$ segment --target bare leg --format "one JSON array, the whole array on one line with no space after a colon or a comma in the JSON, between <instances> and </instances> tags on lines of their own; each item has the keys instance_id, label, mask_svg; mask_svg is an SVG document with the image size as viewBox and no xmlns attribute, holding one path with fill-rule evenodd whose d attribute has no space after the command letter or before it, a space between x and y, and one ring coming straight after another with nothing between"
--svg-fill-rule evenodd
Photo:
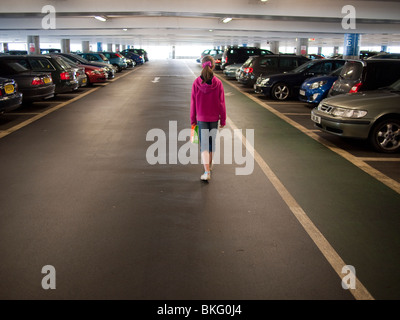
<instances>
[{"instance_id":1,"label":"bare leg","mask_svg":"<svg viewBox=\"0 0 400 320\"><path fill-rule=\"evenodd\" d=\"M211 169L213 158L213 152L209 152L209 169Z\"/></svg>"},{"instance_id":2,"label":"bare leg","mask_svg":"<svg viewBox=\"0 0 400 320\"><path fill-rule=\"evenodd\" d=\"M206 172L209 172L210 170L210 152L206 151L203 151L201 154L203 162L203 165Z\"/></svg>"}]
</instances>

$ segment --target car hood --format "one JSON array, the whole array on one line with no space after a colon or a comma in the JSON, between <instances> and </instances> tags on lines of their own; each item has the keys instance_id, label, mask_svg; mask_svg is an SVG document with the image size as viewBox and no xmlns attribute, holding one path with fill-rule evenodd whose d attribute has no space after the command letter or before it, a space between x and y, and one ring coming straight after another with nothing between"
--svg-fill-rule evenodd
<instances>
[{"instance_id":1,"label":"car hood","mask_svg":"<svg viewBox=\"0 0 400 320\"><path fill-rule=\"evenodd\" d=\"M326 81L333 80L338 78L338 76L317 76L308 79L304 81L304 84L309 84L320 81Z\"/></svg>"},{"instance_id":2,"label":"car hood","mask_svg":"<svg viewBox=\"0 0 400 320\"><path fill-rule=\"evenodd\" d=\"M376 90L372 91L368 91L356 93L351 93L343 94L332 97L326 98L321 102L328 104L341 107L360 108L365 108L369 106L375 106L380 105L384 106L387 105L396 104L400 106L400 92L396 91L384 90ZM382 100L386 100L383 104Z\"/></svg>"}]
</instances>

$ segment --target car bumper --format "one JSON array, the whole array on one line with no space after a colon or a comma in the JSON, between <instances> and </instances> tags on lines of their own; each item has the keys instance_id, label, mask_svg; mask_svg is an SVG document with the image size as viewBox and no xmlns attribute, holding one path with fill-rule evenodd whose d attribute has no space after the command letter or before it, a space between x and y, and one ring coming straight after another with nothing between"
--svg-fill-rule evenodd
<instances>
[{"instance_id":1,"label":"car bumper","mask_svg":"<svg viewBox=\"0 0 400 320\"><path fill-rule=\"evenodd\" d=\"M308 104L313 104L317 105L318 104L326 97L326 93L324 92L319 91L315 90L306 90L302 88L299 90L299 94L298 99L303 102L310 103Z\"/></svg>"},{"instance_id":2,"label":"car bumper","mask_svg":"<svg viewBox=\"0 0 400 320\"><path fill-rule=\"evenodd\" d=\"M27 90L21 91L23 94L23 101L39 101L47 99L54 97L55 89L55 84L44 87L38 88L34 88Z\"/></svg>"},{"instance_id":3,"label":"car bumper","mask_svg":"<svg viewBox=\"0 0 400 320\"><path fill-rule=\"evenodd\" d=\"M258 94L263 94L268 97L270 96L270 93L271 87L268 86L268 87L264 85L254 84L253 89L254 87L254 92Z\"/></svg>"},{"instance_id":4,"label":"car bumper","mask_svg":"<svg viewBox=\"0 0 400 320\"><path fill-rule=\"evenodd\" d=\"M313 109L311 112L311 119L316 127L322 131L335 135L343 137L367 139L369 135L370 130L372 126L372 121L369 119L349 119L337 118L330 116L323 112Z\"/></svg>"},{"instance_id":5,"label":"car bumper","mask_svg":"<svg viewBox=\"0 0 400 320\"><path fill-rule=\"evenodd\" d=\"M8 96L3 96L0 100L0 113L8 112L16 109L21 106L23 95L21 92L17 92L12 95Z\"/></svg>"},{"instance_id":6,"label":"car bumper","mask_svg":"<svg viewBox=\"0 0 400 320\"><path fill-rule=\"evenodd\" d=\"M101 75L91 75L89 79L90 83L102 83L107 81L107 78L108 80L107 74L102 74L104 75L99 74Z\"/></svg>"},{"instance_id":7,"label":"car bumper","mask_svg":"<svg viewBox=\"0 0 400 320\"><path fill-rule=\"evenodd\" d=\"M69 92L77 90L79 88L79 84L78 80L72 80L70 81L64 81L56 84L55 94L56 92L56 94Z\"/></svg>"}]
</instances>

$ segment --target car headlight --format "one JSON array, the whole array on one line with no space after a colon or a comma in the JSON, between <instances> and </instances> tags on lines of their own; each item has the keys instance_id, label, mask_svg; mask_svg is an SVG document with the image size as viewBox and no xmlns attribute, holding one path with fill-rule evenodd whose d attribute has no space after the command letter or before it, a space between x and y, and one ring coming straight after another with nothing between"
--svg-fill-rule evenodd
<instances>
[{"instance_id":1,"label":"car headlight","mask_svg":"<svg viewBox=\"0 0 400 320\"><path fill-rule=\"evenodd\" d=\"M263 85L265 85L269 82L270 78L265 78L267 79L262 80L260 84Z\"/></svg>"},{"instance_id":2,"label":"car headlight","mask_svg":"<svg viewBox=\"0 0 400 320\"><path fill-rule=\"evenodd\" d=\"M337 117L350 118L361 118L367 115L367 111L363 110L358 110L350 109L335 107L331 112L332 115Z\"/></svg>"},{"instance_id":3,"label":"car headlight","mask_svg":"<svg viewBox=\"0 0 400 320\"><path fill-rule=\"evenodd\" d=\"M310 87L310 89L317 89L321 87L327 83L327 81L319 81L312 83Z\"/></svg>"}]
</instances>

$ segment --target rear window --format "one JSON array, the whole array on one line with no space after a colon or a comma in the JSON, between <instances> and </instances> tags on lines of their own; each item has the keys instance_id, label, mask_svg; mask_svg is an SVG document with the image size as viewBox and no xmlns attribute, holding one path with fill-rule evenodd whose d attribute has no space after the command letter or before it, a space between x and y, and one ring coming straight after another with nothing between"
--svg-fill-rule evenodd
<instances>
[{"instance_id":1,"label":"rear window","mask_svg":"<svg viewBox=\"0 0 400 320\"><path fill-rule=\"evenodd\" d=\"M38 58L36 59L30 59L30 63L32 70L37 71L53 71L57 69L54 66L48 59L44 58Z\"/></svg>"},{"instance_id":2,"label":"rear window","mask_svg":"<svg viewBox=\"0 0 400 320\"><path fill-rule=\"evenodd\" d=\"M296 68L299 64L298 65L298 60L296 59L285 57L281 57L279 61L279 65L280 67L289 68Z\"/></svg>"},{"instance_id":3,"label":"rear window","mask_svg":"<svg viewBox=\"0 0 400 320\"><path fill-rule=\"evenodd\" d=\"M278 59L276 58L270 58L266 57L261 59L260 64L261 67L277 67L278 63Z\"/></svg>"},{"instance_id":4,"label":"rear window","mask_svg":"<svg viewBox=\"0 0 400 320\"><path fill-rule=\"evenodd\" d=\"M66 70L71 68L72 67L68 64L69 63L61 58L55 58L55 59L61 67L62 69Z\"/></svg>"},{"instance_id":5,"label":"rear window","mask_svg":"<svg viewBox=\"0 0 400 320\"><path fill-rule=\"evenodd\" d=\"M356 62L347 62L344 66L342 70L340 75L341 77L342 78L346 80L356 80L361 78L363 67L362 63Z\"/></svg>"},{"instance_id":6,"label":"rear window","mask_svg":"<svg viewBox=\"0 0 400 320\"><path fill-rule=\"evenodd\" d=\"M4 76L7 75L12 75L27 71L28 71L28 69L22 65L15 61L11 61L13 60L9 61L1 61L0 64L0 75Z\"/></svg>"}]
</instances>

